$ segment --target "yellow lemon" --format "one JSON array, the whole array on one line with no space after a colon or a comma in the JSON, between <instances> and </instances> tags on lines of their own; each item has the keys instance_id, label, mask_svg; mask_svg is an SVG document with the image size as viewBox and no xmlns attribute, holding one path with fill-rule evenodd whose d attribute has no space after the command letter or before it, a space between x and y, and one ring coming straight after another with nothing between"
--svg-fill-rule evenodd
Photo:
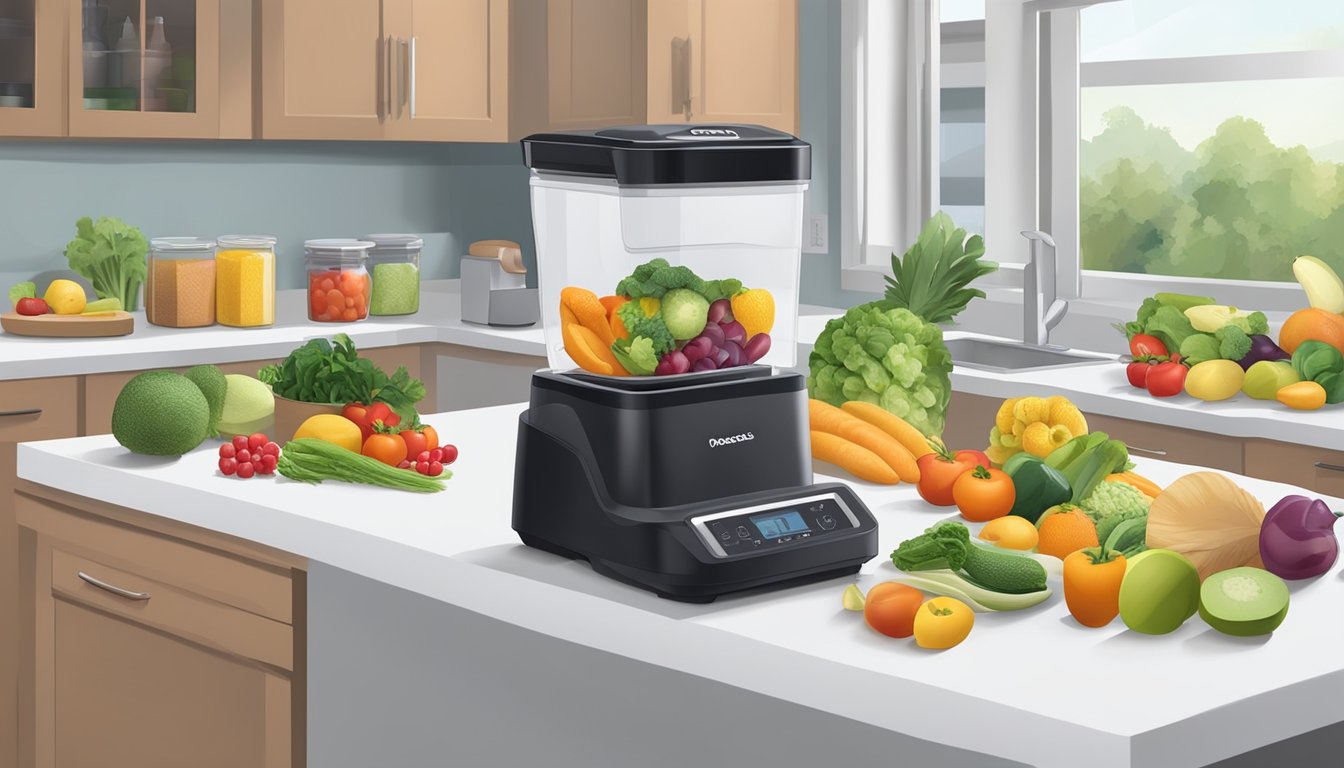
<instances>
[{"instance_id":1,"label":"yellow lemon","mask_svg":"<svg viewBox=\"0 0 1344 768\"><path fill-rule=\"evenodd\" d=\"M744 327L747 340L759 333L769 333L773 325L775 313L775 305L772 295L765 289L758 288L748 290L733 296L730 302L734 319Z\"/></svg>"},{"instance_id":2,"label":"yellow lemon","mask_svg":"<svg viewBox=\"0 0 1344 768\"><path fill-rule=\"evenodd\" d=\"M1017 550L1031 550L1038 544L1039 533L1034 525L1024 518L1010 515L992 520L983 527L978 535L980 539L991 542L1000 547Z\"/></svg>"},{"instance_id":3,"label":"yellow lemon","mask_svg":"<svg viewBox=\"0 0 1344 768\"><path fill-rule=\"evenodd\" d=\"M318 414L310 417L303 422L293 435L293 439L309 437L328 442L356 453L361 453L362 435L360 428L352 421L338 414Z\"/></svg>"},{"instance_id":4,"label":"yellow lemon","mask_svg":"<svg viewBox=\"0 0 1344 768\"><path fill-rule=\"evenodd\" d=\"M75 282L67 279L58 279L51 282L43 298L54 313L65 315L79 314L84 310L87 300L83 288Z\"/></svg>"}]
</instances>

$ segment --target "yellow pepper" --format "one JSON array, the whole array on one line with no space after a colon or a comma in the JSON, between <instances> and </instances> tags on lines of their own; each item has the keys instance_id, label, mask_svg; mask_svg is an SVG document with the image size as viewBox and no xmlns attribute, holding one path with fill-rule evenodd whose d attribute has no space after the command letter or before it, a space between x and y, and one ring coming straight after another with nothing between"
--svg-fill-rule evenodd
<instances>
[{"instance_id":1,"label":"yellow pepper","mask_svg":"<svg viewBox=\"0 0 1344 768\"><path fill-rule=\"evenodd\" d=\"M995 424L990 433L990 445L987 452L992 462L1000 465L1013 455L1024 450L1042 458L1075 437L1087 434L1088 430L1085 418L1078 408L1065 397L1056 395L1047 398L1037 397L1010 398L1002 404L996 415Z\"/></svg>"}]
</instances>

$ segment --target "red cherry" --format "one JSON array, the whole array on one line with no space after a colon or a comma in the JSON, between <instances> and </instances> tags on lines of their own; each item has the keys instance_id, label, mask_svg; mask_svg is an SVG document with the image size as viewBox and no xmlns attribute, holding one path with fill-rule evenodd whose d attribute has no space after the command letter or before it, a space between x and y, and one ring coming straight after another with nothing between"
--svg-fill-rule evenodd
<instances>
[{"instance_id":1,"label":"red cherry","mask_svg":"<svg viewBox=\"0 0 1344 768\"><path fill-rule=\"evenodd\" d=\"M442 449L436 448L429 451L429 462L441 462L443 455Z\"/></svg>"},{"instance_id":2,"label":"red cherry","mask_svg":"<svg viewBox=\"0 0 1344 768\"><path fill-rule=\"evenodd\" d=\"M255 471L254 465L250 462L238 463L237 472L238 477L246 479L251 477L254 475Z\"/></svg>"},{"instance_id":3,"label":"red cherry","mask_svg":"<svg viewBox=\"0 0 1344 768\"><path fill-rule=\"evenodd\" d=\"M251 451L244 449L236 451L235 457L240 464L251 462L253 457Z\"/></svg>"},{"instance_id":4,"label":"red cherry","mask_svg":"<svg viewBox=\"0 0 1344 768\"><path fill-rule=\"evenodd\" d=\"M428 469L428 476L438 476L442 474L443 470L443 466L440 462L436 461L430 463Z\"/></svg>"},{"instance_id":5,"label":"red cherry","mask_svg":"<svg viewBox=\"0 0 1344 768\"><path fill-rule=\"evenodd\" d=\"M232 444L237 452L248 448L248 440L247 436L237 435L232 438Z\"/></svg>"},{"instance_id":6,"label":"red cherry","mask_svg":"<svg viewBox=\"0 0 1344 768\"><path fill-rule=\"evenodd\" d=\"M248 448L254 452L266 444L269 440L265 434L261 433L254 433L248 437Z\"/></svg>"},{"instance_id":7,"label":"red cherry","mask_svg":"<svg viewBox=\"0 0 1344 768\"><path fill-rule=\"evenodd\" d=\"M263 455L272 456L278 456L280 452L280 449L277 443L271 441L264 444L262 451Z\"/></svg>"},{"instance_id":8,"label":"red cherry","mask_svg":"<svg viewBox=\"0 0 1344 768\"><path fill-rule=\"evenodd\" d=\"M422 474L428 474L430 463L426 461L419 461L416 466L416 471Z\"/></svg>"},{"instance_id":9,"label":"red cherry","mask_svg":"<svg viewBox=\"0 0 1344 768\"><path fill-rule=\"evenodd\" d=\"M264 471L269 474L270 471L274 470L278 463L277 457L267 454L263 454L257 462Z\"/></svg>"},{"instance_id":10,"label":"red cherry","mask_svg":"<svg viewBox=\"0 0 1344 768\"><path fill-rule=\"evenodd\" d=\"M457 447L451 444L447 444L442 447L442 464L446 466L455 462L459 454Z\"/></svg>"},{"instance_id":11,"label":"red cherry","mask_svg":"<svg viewBox=\"0 0 1344 768\"><path fill-rule=\"evenodd\" d=\"M236 450L232 443L225 443L220 446L219 451L219 458L235 458Z\"/></svg>"},{"instance_id":12,"label":"red cherry","mask_svg":"<svg viewBox=\"0 0 1344 768\"><path fill-rule=\"evenodd\" d=\"M231 476L237 471L238 463L235 458L229 457L219 458L218 465L220 472L226 476Z\"/></svg>"},{"instance_id":13,"label":"red cherry","mask_svg":"<svg viewBox=\"0 0 1344 768\"><path fill-rule=\"evenodd\" d=\"M416 458L416 462L427 462L431 460L431 455L430 451L422 451Z\"/></svg>"}]
</instances>

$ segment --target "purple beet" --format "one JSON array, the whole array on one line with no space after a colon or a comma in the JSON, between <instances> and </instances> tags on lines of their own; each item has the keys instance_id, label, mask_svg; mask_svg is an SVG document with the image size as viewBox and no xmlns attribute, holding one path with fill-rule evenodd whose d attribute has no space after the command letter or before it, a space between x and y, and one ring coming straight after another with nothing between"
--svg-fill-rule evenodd
<instances>
[{"instance_id":1,"label":"purple beet","mask_svg":"<svg viewBox=\"0 0 1344 768\"><path fill-rule=\"evenodd\" d=\"M1337 559L1339 546L1333 527L1341 513L1333 512L1324 501L1299 495L1291 495L1283 498L1268 511L1262 523L1259 538L1259 550L1265 569L1287 580L1305 579L1318 576L1331 568Z\"/></svg>"}]
</instances>

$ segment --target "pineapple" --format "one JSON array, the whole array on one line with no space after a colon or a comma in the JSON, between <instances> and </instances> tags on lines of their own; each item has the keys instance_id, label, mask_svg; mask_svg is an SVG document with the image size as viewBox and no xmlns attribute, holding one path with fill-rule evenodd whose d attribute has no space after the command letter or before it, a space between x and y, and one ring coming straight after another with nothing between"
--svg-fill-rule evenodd
<instances>
[{"instance_id":1,"label":"pineapple","mask_svg":"<svg viewBox=\"0 0 1344 768\"><path fill-rule=\"evenodd\" d=\"M909 422L926 435L938 435L943 431L950 394L951 357L942 340L942 332L937 324L951 321L974 298L986 296L983 291L968 287L972 281L997 269L997 264L980 258L985 251L981 236L968 237L941 210L926 224L914 245L901 257L892 254L892 269L884 299L851 308L845 315L829 322L816 342L809 360L809 396L838 406L851 399L874 403Z\"/></svg>"}]
</instances>

